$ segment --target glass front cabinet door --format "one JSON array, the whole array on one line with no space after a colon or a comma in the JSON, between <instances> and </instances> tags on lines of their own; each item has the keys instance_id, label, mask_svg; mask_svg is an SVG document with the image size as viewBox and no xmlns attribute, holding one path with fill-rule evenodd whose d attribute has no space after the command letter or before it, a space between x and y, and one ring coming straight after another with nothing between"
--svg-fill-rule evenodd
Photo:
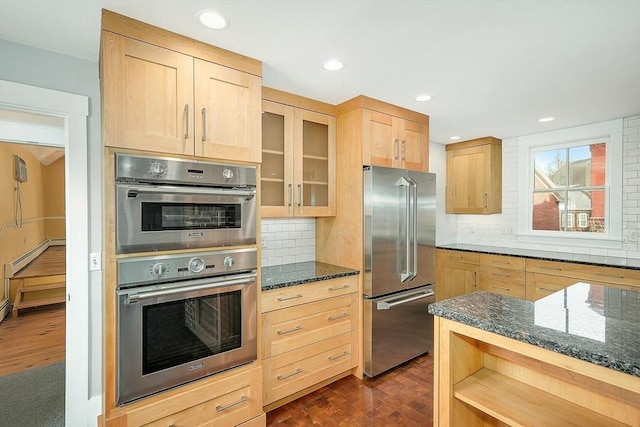
<instances>
[{"instance_id":1,"label":"glass front cabinet door","mask_svg":"<svg viewBox=\"0 0 640 427\"><path fill-rule=\"evenodd\" d=\"M335 215L336 183L336 119L332 116L265 100L263 99L262 134L261 213L263 217L290 217L297 216L318 217Z\"/></svg>"}]
</instances>

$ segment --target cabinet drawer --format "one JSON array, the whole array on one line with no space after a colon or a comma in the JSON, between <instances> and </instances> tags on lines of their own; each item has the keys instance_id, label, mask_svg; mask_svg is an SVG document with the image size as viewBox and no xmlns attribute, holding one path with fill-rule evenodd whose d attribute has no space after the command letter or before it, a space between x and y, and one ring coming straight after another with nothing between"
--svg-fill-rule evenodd
<instances>
[{"instance_id":1,"label":"cabinet drawer","mask_svg":"<svg viewBox=\"0 0 640 427\"><path fill-rule=\"evenodd\" d=\"M473 252L460 251L452 250L445 250L438 249L436 252L436 261L451 261L467 263L475 264L479 264L479 253Z\"/></svg>"},{"instance_id":2,"label":"cabinet drawer","mask_svg":"<svg viewBox=\"0 0 640 427\"><path fill-rule=\"evenodd\" d=\"M357 358L356 331L351 331L314 344L267 359L263 361L264 375L263 400L265 405L283 398L353 368L356 364Z\"/></svg>"},{"instance_id":3,"label":"cabinet drawer","mask_svg":"<svg viewBox=\"0 0 640 427\"><path fill-rule=\"evenodd\" d=\"M480 283L482 288L482 282L489 283L487 282L498 281L508 283L512 283L516 285L524 286L525 282L525 271L520 271L494 267L480 266Z\"/></svg>"},{"instance_id":4,"label":"cabinet drawer","mask_svg":"<svg viewBox=\"0 0 640 427\"><path fill-rule=\"evenodd\" d=\"M579 280L574 279L576 278L561 276L526 272L526 299L533 301L537 300L574 284Z\"/></svg>"},{"instance_id":5,"label":"cabinet drawer","mask_svg":"<svg viewBox=\"0 0 640 427\"><path fill-rule=\"evenodd\" d=\"M269 312L262 315L263 351L263 357L267 358L357 329L357 306L356 293L351 294L297 306L286 309Z\"/></svg>"},{"instance_id":6,"label":"cabinet drawer","mask_svg":"<svg viewBox=\"0 0 640 427\"><path fill-rule=\"evenodd\" d=\"M568 262L560 262L532 259L528 259L526 263L526 271L529 272L568 277L589 281L598 281L606 284L621 285L640 288L640 270L636 270L580 264Z\"/></svg>"},{"instance_id":7,"label":"cabinet drawer","mask_svg":"<svg viewBox=\"0 0 640 427\"><path fill-rule=\"evenodd\" d=\"M344 277L277 289L262 292L261 299L263 313L278 309L285 308L316 301L337 296L344 295L356 292L358 287L358 275Z\"/></svg>"},{"instance_id":8,"label":"cabinet drawer","mask_svg":"<svg viewBox=\"0 0 640 427\"><path fill-rule=\"evenodd\" d=\"M485 254L479 254L479 262L481 266L488 266L501 268L508 269L520 270L524 271L525 267L525 258L508 256L501 255Z\"/></svg>"},{"instance_id":9,"label":"cabinet drawer","mask_svg":"<svg viewBox=\"0 0 640 427\"><path fill-rule=\"evenodd\" d=\"M480 277L479 286L480 290L521 298L525 298L525 272L502 268L484 266L480 265Z\"/></svg>"},{"instance_id":10,"label":"cabinet drawer","mask_svg":"<svg viewBox=\"0 0 640 427\"><path fill-rule=\"evenodd\" d=\"M262 372L261 367L254 367L231 375L219 374L224 376L218 380L213 376L167 392L162 399L157 399L153 404L143 404L143 400L133 404L126 411L126 422L117 425L130 427L147 426L168 426L183 427L223 425L236 425L262 414ZM202 385L193 386L198 383Z\"/></svg>"}]
</instances>

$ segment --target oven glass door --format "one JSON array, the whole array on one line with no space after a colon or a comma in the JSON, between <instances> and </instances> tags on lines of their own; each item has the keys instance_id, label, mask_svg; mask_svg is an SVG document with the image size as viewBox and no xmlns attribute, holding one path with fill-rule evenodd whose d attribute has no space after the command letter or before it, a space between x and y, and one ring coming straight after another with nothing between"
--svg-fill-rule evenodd
<instances>
[{"instance_id":1,"label":"oven glass door","mask_svg":"<svg viewBox=\"0 0 640 427\"><path fill-rule=\"evenodd\" d=\"M240 348L242 344L242 290L237 290L218 294L158 304L142 306L142 348L143 352L142 363L142 374L146 375L228 351Z\"/></svg>"},{"instance_id":2,"label":"oven glass door","mask_svg":"<svg viewBox=\"0 0 640 427\"><path fill-rule=\"evenodd\" d=\"M257 212L255 188L239 188L241 189L117 184L116 195L116 253L128 253L148 251L255 244L256 240L256 216Z\"/></svg>"},{"instance_id":3,"label":"oven glass door","mask_svg":"<svg viewBox=\"0 0 640 427\"><path fill-rule=\"evenodd\" d=\"M254 360L256 356L256 324L255 275L243 275L243 277L216 283L206 279L194 280L183 286L169 285L149 286L118 291L119 304L118 323L118 398L119 404L177 385Z\"/></svg>"}]
</instances>

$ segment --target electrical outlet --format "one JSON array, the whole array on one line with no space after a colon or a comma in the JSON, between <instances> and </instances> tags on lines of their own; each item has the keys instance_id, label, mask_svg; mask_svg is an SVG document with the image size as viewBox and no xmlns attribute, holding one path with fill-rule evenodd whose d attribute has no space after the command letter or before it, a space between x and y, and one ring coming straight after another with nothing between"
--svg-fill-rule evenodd
<instances>
[{"instance_id":1,"label":"electrical outlet","mask_svg":"<svg viewBox=\"0 0 640 427\"><path fill-rule=\"evenodd\" d=\"M91 253L90 256L90 264L89 269L92 271L100 270L101 268L101 253Z\"/></svg>"},{"instance_id":2,"label":"electrical outlet","mask_svg":"<svg viewBox=\"0 0 640 427\"><path fill-rule=\"evenodd\" d=\"M639 231L635 230L633 230L629 232L628 239L629 242L638 242L639 238Z\"/></svg>"}]
</instances>

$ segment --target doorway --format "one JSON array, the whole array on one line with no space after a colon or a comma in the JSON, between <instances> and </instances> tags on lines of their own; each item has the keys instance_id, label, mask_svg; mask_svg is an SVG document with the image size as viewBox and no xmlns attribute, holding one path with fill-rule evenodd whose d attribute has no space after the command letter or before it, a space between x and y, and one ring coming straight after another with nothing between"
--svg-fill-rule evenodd
<instances>
[{"instance_id":1,"label":"doorway","mask_svg":"<svg viewBox=\"0 0 640 427\"><path fill-rule=\"evenodd\" d=\"M54 145L65 149L65 176L66 230L75 230L68 234L66 242L66 317L65 321L66 339L66 364L75 368L65 371L65 425L95 425L100 411L89 393L89 361L91 350L90 344L89 291L91 286L88 269L89 227L87 134L88 97L0 80L0 109L15 112L60 118L63 124L62 129L52 134L41 127L0 120L0 140L4 141ZM43 132L48 137L43 141Z\"/></svg>"}]
</instances>

